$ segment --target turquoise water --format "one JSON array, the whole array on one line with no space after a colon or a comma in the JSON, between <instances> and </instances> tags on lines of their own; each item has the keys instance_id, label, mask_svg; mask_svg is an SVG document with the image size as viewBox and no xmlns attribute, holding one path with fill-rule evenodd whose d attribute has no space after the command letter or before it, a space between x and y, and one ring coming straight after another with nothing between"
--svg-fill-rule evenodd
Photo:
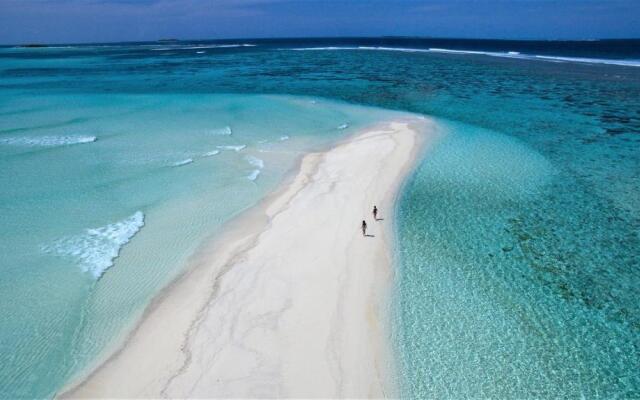
<instances>
[{"instance_id":1,"label":"turquoise water","mask_svg":"<svg viewBox=\"0 0 640 400\"><path fill-rule=\"evenodd\" d=\"M640 277L638 258L640 223L640 68L600 62L601 58L640 59L630 48L605 42L597 44L456 42L457 49L486 49L488 54L456 54L427 51L447 44L396 39L392 42L341 40L257 41L255 47L218 48L209 43L94 46L41 49L0 49L0 216L2 220L0 278L0 396L25 398L49 396L119 339L155 292L179 272L199 244L231 216L252 204L276 185L302 152L326 145L358 128L394 114L369 106L434 115L446 133L426 155L404 189L398 208L397 276L392 327L404 398L640 397ZM594 61L537 60L525 51L589 59ZM403 46L425 51L371 50L356 46ZM338 46L350 50L292 50L300 48ZM521 58L502 53L512 50L522 52Z\"/></svg>"},{"instance_id":2,"label":"turquoise water","mask_svg":"<svg viewBox=\"0 0 640 400\"><path fill-rule=\"evenodd\" d=\"M396 342L405 356L402 360L407 395L430 398L459 397L520 398L527 397L612 397L635 398L638 394L638 339L637 264L638 239L608 200L588 196L546 157L519 141L493 131L453 123L447 125L449 133L423 162L413 177L399 207L399 237L402 266L398 290ZM571 208L578 202L584 209Z\"/></svg>"},{"instance_id":3,"label":"turquoise water","mask_svg":"<svg viewBox=\"0 0 640 400\"><path fill-rule=\"evenodd\" d=\"M195 250L220 225L273 189L304 151L311 150L393 113L302 97L243 95L40 95L13 93L3 100L0 145L2 223L0 301L3 306L0 386L2 397L46 397L95 358L140 314L152 295L179 273Z\"/></svg>"}]
</instances>

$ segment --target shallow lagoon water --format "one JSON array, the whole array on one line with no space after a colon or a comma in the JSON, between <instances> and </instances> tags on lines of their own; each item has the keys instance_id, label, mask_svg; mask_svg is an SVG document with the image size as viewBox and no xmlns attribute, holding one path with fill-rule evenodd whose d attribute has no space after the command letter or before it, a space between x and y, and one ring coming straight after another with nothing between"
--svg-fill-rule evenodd
<instances>
[{"instance_id":1,"label":"shallow lagoon water","mask_svg":"<svg viewBox=\"0 0 640 400\"><path fill-rule=\"evenodd\" d=\"M399 205L398 242L400 266L394 324L404 378L404 393L409 397L432 398L486 397L503 398L544 397L635 397L638 384L637 297L637 269L631 268L638 243L634 236L622 237L611 228L625 226L616 220L610 208L580 213L569 207L581 193L573 188L564 188L563 175L547 158L521 142L495 132L449 122L448 131L434 151L427 156L413 176Z\"/></svg>"},{"instance_id":2,"label":"shallow lagoon water","mask_svg":"<svg viewBox=\"0 0 640 400\"><path fill-rule=\"evenodd\" d=\"M0 283L3 310L0 391L6 397L48 396L122 334L153 294L174 276L204 236L235 212L252 204L278 182L299 151L323 146L381 114L376 110L353 112L324 98L436 116L447 132L423 160L406 186L398 206L398 268L392 325L403 395L412 398L507 397L639 397L640 287L638 256L640 225L640 68L598 63L551 62L480 55L376 50L294 51L287 48L381 46L464 49L591 58L639 59L637 41L583 43L450 41L409 39L317 40L261 41L254 47L188 49L201 42L164 49L156 44L0 50L0 139L2 237ZM82 257L43 250L87 236L89 229L108 232L141 210L144 224L98 281L82 269ZM126 238L134 230L120 229L111 238ZM248 155L264 161L264 169L250 163ZM324 101L330 111L309 110ZM314 97L276 97L272 93Z\"/></svg>"},{"instance_id":3,"label":"shallow lagoon water","mask_svg":"<svg viewBox=\"0 0 640 400\"><path fill-rule=\"evenodd\" d=\"M184 269L191 254L226 221L273 190L304 152L322 147L350 132L337 127L348 122L355 130L398 113L316 99L288 96L222 95L62 95L39 96L15 94L3 102L2 136L21 139L0 141L2 239L0 248L3 258L0 273L0 298L2 309L0 388L1 397L47 397L104 353L124 333L153 295ZM37 110L12 113L26 103ZM91 141L69 140L85 135L96 137Z\"/></svg>"}]
</instances>

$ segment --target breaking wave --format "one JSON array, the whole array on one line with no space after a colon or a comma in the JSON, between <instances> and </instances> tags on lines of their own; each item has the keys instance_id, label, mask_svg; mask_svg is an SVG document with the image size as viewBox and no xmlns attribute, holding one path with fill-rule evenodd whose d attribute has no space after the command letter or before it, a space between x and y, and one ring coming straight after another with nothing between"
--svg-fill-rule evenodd
<instances>
[{"instance_id":1,"label":"breaking wave","mask_svg":"<svg viewBox=\"0 0 640 400\"><path fill-rule=\"evenodd\" d=\"M144 225L144 214L140 211L125 219L102 227L87 229L84 234L61 239L49 246L42 248L46 252L74 258L78 263L82 270L90 273L97 279L104 275L105 271L114 265L114 261L118 256L123 246L127 244Z\"/></svg>"}]
</instances>

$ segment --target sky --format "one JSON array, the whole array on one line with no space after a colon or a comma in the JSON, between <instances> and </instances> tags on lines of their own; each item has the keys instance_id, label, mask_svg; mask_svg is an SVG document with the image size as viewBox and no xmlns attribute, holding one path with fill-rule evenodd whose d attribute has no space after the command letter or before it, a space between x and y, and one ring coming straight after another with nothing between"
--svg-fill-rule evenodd
<instances>
[{"instance_id":1,"label":"sky","mask_svg":"<svg viewBox=\"0 0 640 400\"><path fill-rule=\"evenodd\" d=\"M552 39L640 38L640 0L347 0L0 0L0 44L50 43L71 43L157 40L162 38L197 39L254 38L271 37L388 36L419 36L475 38Z\"/></svg>"}]
</instances>

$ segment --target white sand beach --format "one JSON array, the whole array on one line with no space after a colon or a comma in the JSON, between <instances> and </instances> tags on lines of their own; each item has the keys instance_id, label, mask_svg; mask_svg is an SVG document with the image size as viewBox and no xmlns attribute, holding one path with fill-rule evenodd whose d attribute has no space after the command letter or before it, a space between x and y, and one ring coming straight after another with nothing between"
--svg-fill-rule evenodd
<instances>
[{"instance_id":1,"label":"white sand beach","mask_svg":"<svg viewBox=\"0 0 640 400\"><path fill-rule=\"evenodd\" d=\"M394 272L392 266L392 210L400 186L414 164L417 155L434 136L433 123L427 119L407 119L387 122L360 133L325 152L305 155L297 174L278 191L228 224L223 233L201 252L187 273L162 292L145 313L144 317L119 350L87 378L60 396L71 398L198 397L294 398L394 397L395 387L388 329L388 298ZM359 227L363 218L368 222L370 237L363 237ZM382 220L374 221L370 211L374 204L378 206Z\"/></svg>"}]
</instances>

